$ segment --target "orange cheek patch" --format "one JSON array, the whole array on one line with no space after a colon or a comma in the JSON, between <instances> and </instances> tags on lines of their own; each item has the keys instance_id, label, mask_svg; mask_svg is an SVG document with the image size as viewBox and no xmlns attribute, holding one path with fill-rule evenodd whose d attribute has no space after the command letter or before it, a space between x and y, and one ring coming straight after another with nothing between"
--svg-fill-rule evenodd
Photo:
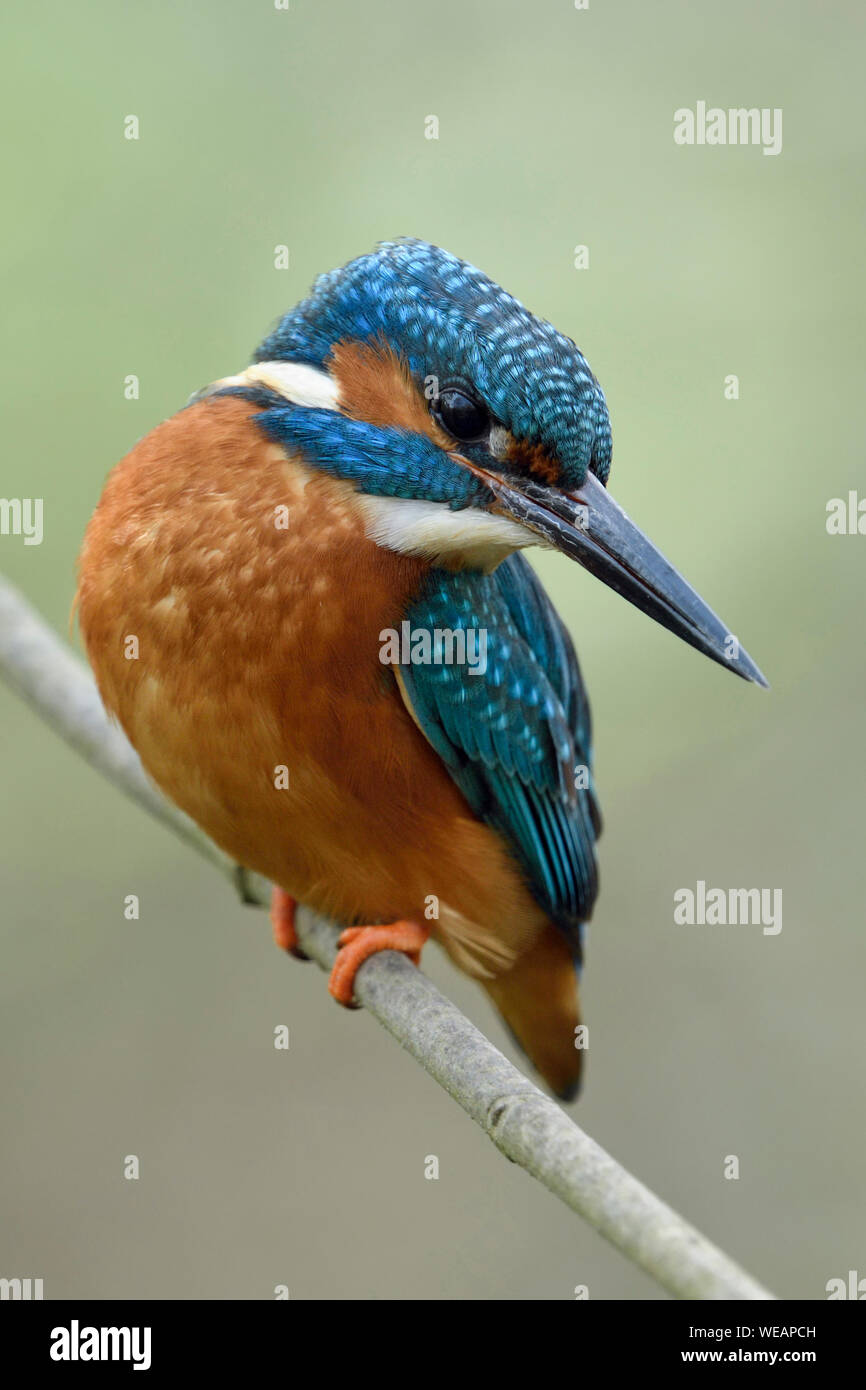
<instances>
[{"instance_id":1,"label":"orange cheek patch","mask_svg":"<svg viewBox=\"0 0 866 1390\"><path fill-rule=\"evenodd\" d=\"M350 339L334 345L328 367L338 387L339 405L344 414L380 427L398 428L426 435L440 447L447 450L452 447L452 442L431 417L428 404L414 382L405 363L388 345L381 342L361 343Z\"/></svg>"},{"instance_id":2,"label":"orange cheek patch","mask_svg":"<svg viewBox=\"0 0 866 1390\"><path fill-rule=\"evenodd\" d=\"M439 447L476 471L471 463L459 456L459 447L431 416L428 403L412 378L405 362L382 340L364 344L355 340L345 340L334 345L328 367L337 385L339 405L345 415L381 427L397 428L426 435ZM533 445L509 436L504 461L516 471L532 475L551 486L557 486L561 479L561 469L558 461L540 444Z\"/></svg>"},{"instance_id":3,"label":"orange cheek patch","mask_svg":"<svg viewBox=\"0 0 866 1390\"><path fill-rule=\"evenodd\" d=\"M561 468L559 462L540 444L533 445L516 439L512 436L505 456L508 464L517 471L531 474L551 486L557 486L561 479Z\"/></svg>"}]
</instances>

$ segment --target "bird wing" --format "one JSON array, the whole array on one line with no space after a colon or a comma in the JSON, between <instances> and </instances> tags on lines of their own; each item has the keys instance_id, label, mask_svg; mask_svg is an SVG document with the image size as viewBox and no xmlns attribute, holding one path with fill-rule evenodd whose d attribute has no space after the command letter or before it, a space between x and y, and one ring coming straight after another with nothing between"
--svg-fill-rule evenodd
<instances>
[{"instance_id":1,"label":"bird wing","mask_svg":"<svg viewBox=\"0 0 866 1390\"><path fill-rule=\"evenodd\" d=\"M411 630L426 629L432 633L434 659L427 664L415 660L399 666L401 691L410 711L478 817L501 833L522 866L535 897L579 951L579 924L589 917L598 887L594 845L602 827L591 776L591 729L589 708L571 639L533 570L521 554L514 554L492 573L432 571L407 616ZM459 665L436 662L436 632L467 633L475 629L479 646L464 638L471 661ZM481 662L482 633L486 633L486 663ZM439 657L447 650L447 638L439 641ZM585 767L585 779L575 772Z\"/></svg>"}]
</instances>

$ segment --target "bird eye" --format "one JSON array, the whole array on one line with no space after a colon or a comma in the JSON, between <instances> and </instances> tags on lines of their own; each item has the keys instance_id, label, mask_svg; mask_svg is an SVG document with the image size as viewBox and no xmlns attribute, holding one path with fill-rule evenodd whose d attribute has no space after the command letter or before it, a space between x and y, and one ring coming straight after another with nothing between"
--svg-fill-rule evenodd
<instances>
[{"instance_id":1,"label":"bird eye","mask_svg":"<svg viewBox=\"0 0 866 1390\"><path fill-rule=\"evenodd\" d=\"M482 404L462 390L454 388L443 388L432 404L433 411L444 429L457 440L466 443L478 442L487 432L490 425L490 417L488 411Z\"/></svg>"}]
</instances>

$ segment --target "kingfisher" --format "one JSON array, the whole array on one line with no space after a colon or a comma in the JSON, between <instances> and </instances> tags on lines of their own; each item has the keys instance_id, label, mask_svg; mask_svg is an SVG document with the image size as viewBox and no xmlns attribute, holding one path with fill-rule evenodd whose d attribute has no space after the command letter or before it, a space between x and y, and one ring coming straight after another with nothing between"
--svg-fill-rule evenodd
<instances>
[{"instance_id":1,"label":"kingfisher","mask_svg":"<svg viewBox=\"0 0 866 1390\"><path fill-rule=\"evenodd\" d=\"M422 239L389 242L317 279L309 295L278 322L245 369L214 382L137 443L110 475L83 540L77 598L82 636L105 706L119 721L155 782L241 866L273 882L272 924L278 945L300 955L294 922L301 902L343 927L329 988L338 1003L353 1005L355 972L378 950L404 951L416 964L429 937L486 990L520 1047L558 1097L575 1096L581 1073L579 982L585 930L597 893L596 843L601 827L593 770L589 705L570 636L524 554L531 545L561 551L688 644L750 682L767 682L733 635L612 499L607 489L613 445L604 392L575 344L471 265Z\"/></svg>"}]
</instances>

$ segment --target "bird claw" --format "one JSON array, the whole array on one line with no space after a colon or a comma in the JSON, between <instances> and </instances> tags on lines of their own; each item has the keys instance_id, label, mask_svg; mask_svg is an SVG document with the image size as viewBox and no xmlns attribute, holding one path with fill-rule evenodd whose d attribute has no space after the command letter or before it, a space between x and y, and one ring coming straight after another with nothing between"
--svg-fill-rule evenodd
<instances>
[{"instance_id":1,"label":"bird claw","mask_svg":"<svg viewBox=\"0 0 866 1390\"><path fill-rule=\"evenodd\" d=\"M309 958L300 947L295 926L297 903L285 890L275 886L272 893L270 916L275 944L281 949L288 952L300 960L308 960Z\"/></svg>"},{"instance_id":2,"label":"bird claw","mask_svg":"<svg viewBox=\"0 0 866 1390\"><path fill-rule=\"evenodd\" d=\"M429 929L411 921L400 921L386 925L357 926L344 929L339 938L339 948L329 981L329 992L343 1007L358 1007L353 998L355 976L359 968L369 956L385 950L394 950L404 953L416 966L420 964L421 951L429 936Z\"/></svg>"}]
</instances>

